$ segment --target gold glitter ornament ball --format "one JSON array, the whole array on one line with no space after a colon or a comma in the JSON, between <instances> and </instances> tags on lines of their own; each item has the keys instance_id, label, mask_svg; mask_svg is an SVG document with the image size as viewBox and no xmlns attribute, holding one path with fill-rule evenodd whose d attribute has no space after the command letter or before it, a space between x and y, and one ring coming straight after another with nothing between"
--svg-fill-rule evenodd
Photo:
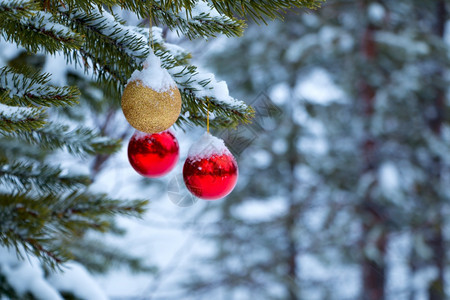
<instances>
[{"instance_id":1,"label":"gold glitter ornament ball","mask_svg":"<svg viewBox=\"0 0 450 300\"><path fill-rule=\"evenodd\" d=\"M147 133L157 133L168 129L175 123L178 118L181 111L182 102L180 93L176 85L170 89L163 92L158 92L144 85L140 80L136 80L129 83L125 88L122 97L121 104L124 115L131 126L140 131Z\"/></svg>"}]
</instances>

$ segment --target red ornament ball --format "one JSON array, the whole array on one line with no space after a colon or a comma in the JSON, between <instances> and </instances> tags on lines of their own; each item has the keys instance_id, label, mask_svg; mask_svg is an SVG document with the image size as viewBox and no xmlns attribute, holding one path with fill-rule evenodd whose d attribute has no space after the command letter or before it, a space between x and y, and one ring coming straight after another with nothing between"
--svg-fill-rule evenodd
<instances>
[{"instance_id":1,"label":"red ornament ball","mask_svg":"<svg viewBox=\"0 0 450 300\"><path fill-rule=\"evenodd\" d=\"M227 196L233 189L237 183L238 175L238 167L234 157L224 145L223 141L207 133L202 138L199 142L193 145L190 150L183 169L183 178L187 188L195 196L205 200L216 200Z\"/></svg>"},{"instance_id":2,"label":"red ornament ball","mask_svg":"<svg viewBox=\"0 0 450 300\"><path fill-rule=\"evenodd\" d=\"M149 134L137 131L136 131L129 142L128 149L128 157L131 165L140 175L151 178L159 177L164 175L171 171L175 166L179 157L179 147L178 142L173 133L169 131L164 131L159 133Z\"/></svg>"}]
</instances>

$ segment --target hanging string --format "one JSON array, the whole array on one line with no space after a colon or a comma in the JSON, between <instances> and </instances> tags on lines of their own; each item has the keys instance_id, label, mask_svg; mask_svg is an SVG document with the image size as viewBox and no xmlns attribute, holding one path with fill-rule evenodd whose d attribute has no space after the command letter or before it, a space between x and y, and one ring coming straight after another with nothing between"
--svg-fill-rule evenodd
<instances>
[{"instance_id":1,"label":"hanging string","mask_svg":"<svg viewBox=\"0 0 450 300\"><path fill-rule=\"evenodd\" d=\"M207 109L207 133L211 132L209 130L209 119L210 121L209 114L209 109L210 105L209 98L207 98L207 104L208 102Z\"/></svg>"},{"instance_id":2,"label":"hanging string","mask_svg":"<svg viewBox=\"0 0 450 300\"><path fill-rule=\"evenodd\" d=\"M154 52L153 38L152 29L153 25L152 12L152 3L153 2L149 1L149 46Z\"/></svg>"}]
</instances>

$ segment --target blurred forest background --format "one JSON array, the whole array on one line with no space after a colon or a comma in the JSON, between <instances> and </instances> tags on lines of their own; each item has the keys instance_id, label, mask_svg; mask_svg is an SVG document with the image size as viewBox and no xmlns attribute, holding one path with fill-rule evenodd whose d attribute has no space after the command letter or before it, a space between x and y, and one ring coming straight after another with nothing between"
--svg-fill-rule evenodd
<instances>
[{"instance_id":1,"label":"blurred forest background","mask_svg":"<svg viewBox=\"0 0 450 300\"><path fill-rule=\"evenodd\" d=\"M202 237L214 246L210 254L200 256L188 268L188 276L181 282L193 299L448 299L448 219L450 190L449 63L450 27L447 1L334 1L328 2L318 11L290 13L284 22L272 22L266 28L251 24L243 38L208 48L208 65L224 78L237 96L250 100L256 98L257 117L252 125L226 137L230 146L249 145L245 150L239 149L240 179L236 190L225 200L209 204L205 211L217 219L204 230ZM267 99L260 100L262 91L267 93ZM239 135L248 141L235 139ZM266 104L270 99L275 107Z\"/></svg>"},{"instance_id":2,"label":"blurred forest background","mask_svg":"<svg viewBox=\"0 0 450 300\"><path fill-rule=\"evenodd\" d=\"M94 189L116 196L149 197L153 200L148 212L143 220L120 219L118 225L129 232L123 237L109 236L105 243L105 252L117 261L133 267L134 273L123 267L102 275L104 262L89 258L80 262L99 272L95 277L111 299L200 299L246 300L250 299L311 300L317 299L362 300L430 300L449 299L449 252L450 227L447 216L450 211L450 50L450 2L445 0L357 0L328 0L320 9L311 11L300 10L288 13L283 21L271 21L267 25L250 23L243 37L211 41L190 41L178 38L175 33L165 32L167 40L191 49L196 62L226 81L232 95L254 106L257 114L254 122L229 131L211 131L214 135L222 137L235 155L239 166L240 176L236 189L225 199L212 202L199 201L190 207L180 208L169 201L173 185L183 189L179 174L189 146L198 139L203 129L176 130L182 157L177 168L164 179L154 180L140 178L129 166L126 156L126 142L132 133L118 107L104 106L96 91L97 87L75 71L60 68L63 57L23 57L5 43L1 47L2 60L29 59L56 74L66 82L78 85L94 105L75 115L73 110L64 113L100 128L111 136L125 139L123 150L113 156L106 154L93 158L89 170L94 179ZM66 161L61 156L61 161L73 170L80 166L78 161ZM80 258L88 257L89 248L80 244ZM122 17L136 24L140 21L122 11ZM94 234L88 242L98 243ZM144 266L132 257L141 257Z\"/></svg>"}]
</instances>

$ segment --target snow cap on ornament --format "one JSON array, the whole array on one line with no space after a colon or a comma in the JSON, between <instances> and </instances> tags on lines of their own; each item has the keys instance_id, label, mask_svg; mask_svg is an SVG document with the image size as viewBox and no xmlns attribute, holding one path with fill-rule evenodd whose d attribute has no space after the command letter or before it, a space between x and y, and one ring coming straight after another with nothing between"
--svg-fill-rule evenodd
<instances>
[{"instance_id":1,"label":"snow cap on ornament","mask_svg":"<svg viewBox=\"0 0 450 300\"><path fill-rule=\"evenodd\" d=\"M160 59L151 50L149 55L144 63L142 71L135 70L128 81L123 93L121 103L123 112L128 122L136 129L142 132L149 133L157 133L169 129L176 121L181 111L181 96L176 84L166 69L162 68Z\"/></svg>"},{"instance_id":2,"label":"snow cap on ornament","mask_svg":"<svg viewBox=\"0 0 450 300\"><path fill-rule=\"evenodd\" d=\"M205 200L214 200L222 198L226 196L232 191L236 184L238 176L238 167L235 159L222 140L213 136L207 132L202 136L200 140L192 145L188 153L188 156L183 168L183 178L188 189L193 195Z\"/></svg>"}]
</instances>

